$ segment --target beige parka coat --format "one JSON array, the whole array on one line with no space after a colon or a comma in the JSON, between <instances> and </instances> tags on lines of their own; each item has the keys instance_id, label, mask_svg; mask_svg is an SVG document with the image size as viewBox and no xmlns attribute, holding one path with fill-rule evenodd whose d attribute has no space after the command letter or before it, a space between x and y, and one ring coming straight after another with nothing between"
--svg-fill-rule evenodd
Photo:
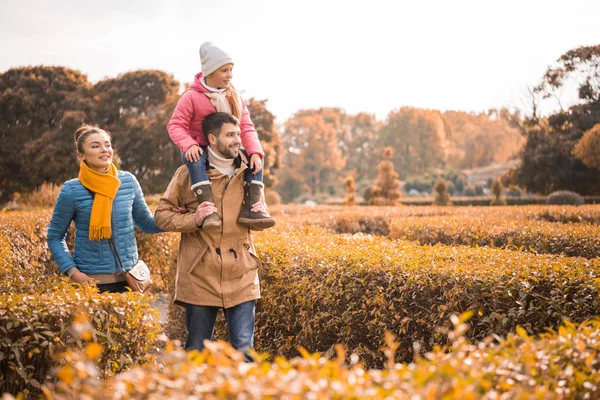
<instances>
[{"instance_id":1,"label":"beige parka coat","mask_svg":"<svg viewBox=\"0 0 600 400\"><path fill-rule=\"evenodd\" d=\"M163 230L181 232L176 274L174 302L181 305L188 304L229 308L260 297L258 269L260 262L257 256L250 231L236 222L242 205L243 195L244 172L247 167L239 156L236 160L236 170L231 178L215 169L208 169L207 173L212 184L213 199L219 215L222 219L222 230L213 230L205 231L195 225L194 214L198 203L192 191L187 166L181 166L175 173L162 198L155 213L155 224ZM172 210L173 207L186 207L190 212L182 215Z\"/></svg>"}]
</instances>

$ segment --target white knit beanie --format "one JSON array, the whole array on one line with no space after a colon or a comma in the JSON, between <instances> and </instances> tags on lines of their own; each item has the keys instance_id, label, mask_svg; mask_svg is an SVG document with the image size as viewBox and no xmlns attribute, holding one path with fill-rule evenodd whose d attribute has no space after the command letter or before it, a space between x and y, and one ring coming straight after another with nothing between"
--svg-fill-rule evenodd
<instances>
[{"instance_id":1,"label":"white knit beanie","mask_svg":"<svg viewBox=\"0 0 600 400\"><path fill-rule=\"evenodd\" d=\"M210 42L206 42L201 45L199 52L200 54L201 66L201 70L204 77L209 75L218 69L222 66L230 63L233 64L233 59L227 54L222 50Z\"/></svg>"}]
</instances>

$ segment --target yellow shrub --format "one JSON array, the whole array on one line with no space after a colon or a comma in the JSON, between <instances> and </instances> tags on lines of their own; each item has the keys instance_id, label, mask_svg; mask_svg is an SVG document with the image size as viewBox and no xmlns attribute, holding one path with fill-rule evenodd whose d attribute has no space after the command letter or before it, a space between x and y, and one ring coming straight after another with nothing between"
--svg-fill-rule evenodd
<instances>
[{"instance_id":1,"label":"yellow shrub","mask_svg":"<svg viewBox=\"0 0 600 400\"><path fill-rule=\"evenodd\" d=\"M379 352L384 331L389 330L398 336L401 346L399 361L412 360L413 342L419 342L425 351L445 342L445 332L449 327L446 317L450 314L475 311L468 338L477 342L492 333L505 335L521 324L529 333L537 333L559 325L564 319L579 321L600 314L600 259L566 258L561 256L543 255L491 248L424 246L409 242L397 242L381 237L361 234L351 235L335 235L318 228L307 228L299 231L257 235L257 250L264 265L260 269L262 297L257 304L255 341L259 351L288 356L296 355L297 347L302 346L312 351L327 351L337 343L347 344L350 350L359 354L367 366L381 366L383 361ZM178 339L184 339L185 325L181 307L172 306L174 312L168 326Z\"/></svg>"},{"instance_id":2,"label":"yellow shrub","mask_svg":"<svg viewBox=\"0 0 600 400\"><path fill-rule=\"evenodd\" d=\"M539 253L560 254L590 258L600 257L600 226L587 224L561 223L555 223L543 221L532 221L494 217L479 218L475 217L449 216L442 217L428 217L408 219L394 219L390 224L390 238L416 241L422 244L436 244L503 247Z\"/></svg>"},{"instance_id":3,"label":"yellow shrub","mask_svg":"<svg viewBox=\"0 0 600 400\"><path fill-rule=\"evenodd\" d=\"M383 370L368 370L351 356L351 364L344 363L347 358L343 346L336 347L337 357L331 360L302 350L302 357L290 359L279 357L272 362L261 358L258 363L243 364L243 355L224 343L211 343L201 352L186 353L170 344L160 362L160 368L154 365L139 366L104 381L98 380L93 361L86 352L72 352L67 355L65 365L57 372L59 381L45 390L47 399L98 398L141 399L184 398L201 398L206 399L229 398L259 399L268 398L303 399L391 399L415 398L422 399L527 399L534 398L545 399L596 398L600 395L600 360L597 356L600 352L600 320L587 322L577 326L568 324L539 338L528 336L522 328L497 344L491 336L478 345L470 345L461 335L465 328L460 318L454 317L453 342L449 349L439 348L410 364L396 364L393 360L397 345L389 334L384 349L388 362Z\"/></svg>"},{"instance_id":4,"label":"yellow shrub","mask_svg":"<svg viewBox=\"0 0 600 400\"><path fill-rule=\"evenodd\" d=\"M71 284L64 278L56 284L53 292L20 294L6 293L0 296L0 372L0 392L18 393L23 391L34 393L45 380L52 365L52 356L68 347L82 347L83 343L72 330L71 326L76 316L83 311L89 315L94 332L87 340L103 345L103 351L98 354L101 376L105 377L121 371L135 362L148 362L156 351L157 337L160 332L157 311L150 306L151 296L136 293L116 294L99 294L94 287Z\"/></svg>"}]
</instances>

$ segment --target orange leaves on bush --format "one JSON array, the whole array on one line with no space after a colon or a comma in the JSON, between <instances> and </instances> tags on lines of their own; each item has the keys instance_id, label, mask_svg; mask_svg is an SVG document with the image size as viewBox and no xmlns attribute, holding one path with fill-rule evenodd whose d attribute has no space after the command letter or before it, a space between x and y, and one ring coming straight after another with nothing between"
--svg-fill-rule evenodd
<instances>
[{"instance_id":1,"label":"orange leaves on bush","mask_svg":"<svg viewBox=\"0 0 600 400\"><path fill-rule=\"evenodd\" d=\"M436 349L410 364L388 362L383 370L367 370L359 363L345 364L345 353L339 348L337 358L329 360L319 354L301 350L302 356L290 359L279 357L272 362L242 363L242 355L223 342L212 343L200 353L187 353L173 346L161 356L159 369L154 365L139 366L101 382L86 370L80 373L79 369L88 368L86 363L77 363L77 353L71 353L72 367L78 371L70 384L62 379L46 397L50 399L68 399L86 394L101 398L144 399L149 398L245 398L249 399L278 398L298 399L307 398L373 399L408 398L593 398L600 393L600 362L597 357L589 357L600 352L600 320L587 321L578 326L568 323L554 332L543 334L538 339L522 332L497 341L491 337L476 345L471 344L460 334L465 315L456 318L456 338L450 347ZM393 354L396 344L392 335L387 335L386 353Z\"/></svg>"}]
</instances>

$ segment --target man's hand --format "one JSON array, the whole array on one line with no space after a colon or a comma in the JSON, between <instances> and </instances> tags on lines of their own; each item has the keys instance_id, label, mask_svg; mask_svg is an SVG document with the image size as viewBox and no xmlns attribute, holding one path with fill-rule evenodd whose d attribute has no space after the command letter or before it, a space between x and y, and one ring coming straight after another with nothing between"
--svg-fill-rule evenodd
<instances>
[{"instance_id":1,"label":"man's hand","mask_svg":"<svg viewBox=\"0 0 600 400\"><path fill-rule=\"evenodd\" d=\"M189 162L195 162L199 161L200 155L204 154L203 153L202 149L197 145L191 145L185 153L186 160Z\"/></svg>"},{"instance_id":2,"label":"man's hand","mask_svg":"<svg viewBox=\"0 0 600 400\"><path fill-rule=\"evenodd\" d=\"M189 212L189 210L185 207L172 207L171 210L179 214L185 214Z\"/></svg>"},{"instance_id":3,"label":"man's hand","mask_svg":"<svg viewBox=\"0 0 600 400\"><path fill-rule=\"evenodd\" d=\"M74 273L73 274L70 278L73 282L80 283L81 283L92 280L88 275L82 272L78 271Z\"/></svg>"},{"instance_id":4,"label":"man's hand","mask_svg":"<svg viewBox=\"0 0 600 400\"><path fill-rule=\"evenodd\" d=\"M213 213L217 213L217 209L212 202L204 202L200 204L196 210L195 215L195 220L196 226L201 227L205 218Z\"/></svg>"},{"instance_id":5,"label":"man's hand","mask_svg":"<svg viewBox=\"0 0 600 400\"><path fill-rule=\"evenodd\" d=\"M263 202L257 202L252 205L251 210L253 212L262 213L268 216L269 216L267 205Z\"/></svg>"},{"instance_id":6,"label":"man's hand","mask_svg":"<svg viewBox=\"0 0 600 400\"><path fill-rule=\"evenodd\" d=\"M253 174L256 174L262 170L262 161L260 155L255 153L251 155L250 159L250 163L249 165L251 169L255 168Z\"/></svg>"}]
</instances>

